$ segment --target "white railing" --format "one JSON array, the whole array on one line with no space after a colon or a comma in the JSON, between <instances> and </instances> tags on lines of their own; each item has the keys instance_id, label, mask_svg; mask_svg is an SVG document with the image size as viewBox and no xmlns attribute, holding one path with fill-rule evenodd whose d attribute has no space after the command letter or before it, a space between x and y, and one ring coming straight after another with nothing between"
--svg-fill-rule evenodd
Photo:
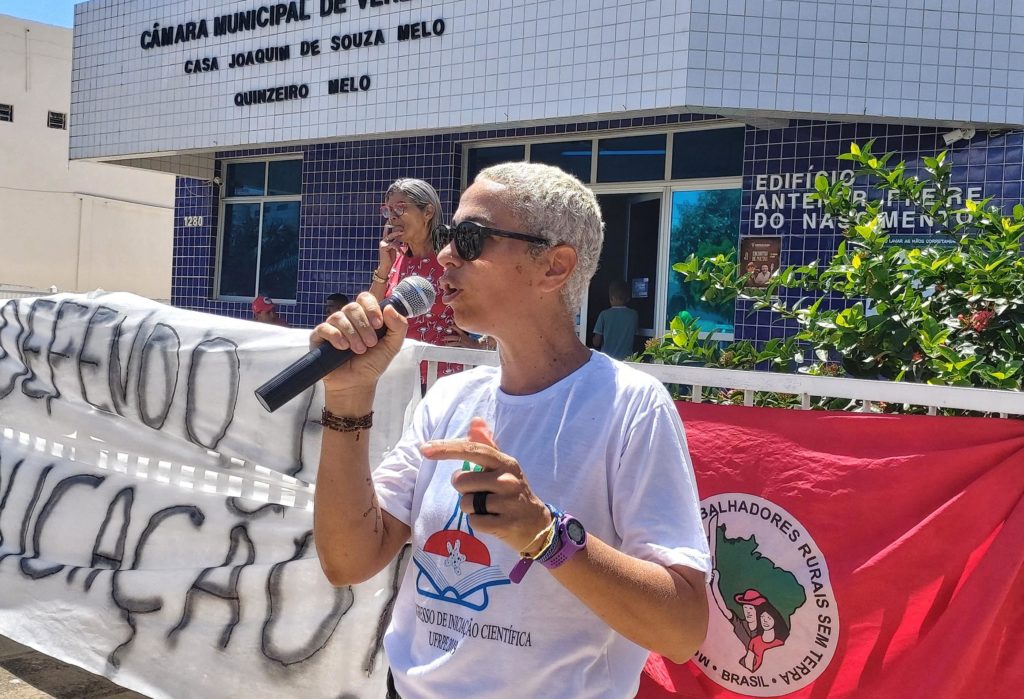
<instances>
[{"instance_id":1,"label":"white railing","mask_svg":"<svg viewBox=\"0 0 1024 699\"><path fill-rule=\"evenodd\" d=\"M0 301L5 301L15 299L34 298L46 296L67 291L70 293L88 293L93 290L78 292L66 290L60 290L55 285L46 290L16 285L6 285L0 284ZM162 298L148 297L153 301L167 305L171 305L170 298Z\"/></svg>"},{"instance_id":2,"label":"white railing","mask_svg":"<svg viewBox=\"0 0 1024 699\"><path fill-rule=\"evenodd\" d=\"M936 414L939 408L997 414L1001 417L1024 416L1024 392L1016 391L928 385L902 382L878 381L793 374L651 364L630 364L665 383L690 387L689 401L699 402L703 401L705 388L743 390L743 405L754 406L755 393L762 392L799 396L801 409L811 409L813 398L837 398L859 403L858 411L871 412L874 403L904 404L925 407L929 414ZM422 359L427 362L428 387L437 379L438 362L452 362L469 366L498 364L498 352L424 345Z\"/></svg>"}]
</instances>

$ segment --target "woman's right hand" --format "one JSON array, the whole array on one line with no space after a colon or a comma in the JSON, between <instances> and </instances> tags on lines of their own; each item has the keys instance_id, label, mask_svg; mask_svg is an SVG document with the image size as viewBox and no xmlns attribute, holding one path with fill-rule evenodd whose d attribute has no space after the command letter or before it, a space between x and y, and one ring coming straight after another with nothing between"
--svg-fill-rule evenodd
<instances>
[{"instance_id":1,"label":"woman's right hand","mask_svg":"<svg viewBox=\"0 0 1024 699\"><path fill-rule=\"evenodd\" d=\"M330 316L313 330L310 340L311 348L326 342L341 350L350 350L356 355L333 371L323 379L327 393L375 388L377 382L401 347L408 328L408 321L392 307L388 306L382 310L380 304L372 294L363 292L352 302ZM377 331L384 326L388 330L382 337L378 338Z\"/></svg>"},{"instance_id":2,"label":"woman's right hand","mask_svg":"<svg viewBox=\"0 0 1024 699\"><path fill-rule=\"evenodd\" d=\"M389 225L385 225L383 231L378 250L379 256L379 261L377 271L386 270L380 275L386 278L393 266L400 253L399 246L401 242L399 239L399 233L394 232L393 228Z\"/></svg>"}]
</instances>

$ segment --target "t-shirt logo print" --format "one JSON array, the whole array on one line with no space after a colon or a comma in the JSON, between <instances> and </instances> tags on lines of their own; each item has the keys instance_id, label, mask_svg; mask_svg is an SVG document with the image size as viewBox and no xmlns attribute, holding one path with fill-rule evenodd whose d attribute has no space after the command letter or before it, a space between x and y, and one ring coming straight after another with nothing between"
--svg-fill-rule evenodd
<instances>
[{"instance_id":1,"label":"t-shirt logo print","mask_svg":"<svg viewBox=\"0 0 1024 699\"><path fill-rule=\"evenodd\" d=\"M489 603L488 587L510 584L510 579L496 566L492 565L490 551L482 540L476 538L467 518L461 511L456 497L452 514L442 530L436 532L427 538L422 548L414 552L413 561L419 571L416 580L417 592L425 597L458 605L478 611L486 609Z\"/></svg>"},{"instance_id":2,"label":"t-shirt logo print","mask_svg":"<svg viewBox=\"0 0 1024 699\"><path fill-rule=\"evenodd\" d=\"M453 547L451 542L447 542L447 545L449 556L445 563L445 567L451 567L457 575L462 575L461 564L466 561L466 556L461 554L461 541L456 541Z\"/></svg>"}]
</instances>

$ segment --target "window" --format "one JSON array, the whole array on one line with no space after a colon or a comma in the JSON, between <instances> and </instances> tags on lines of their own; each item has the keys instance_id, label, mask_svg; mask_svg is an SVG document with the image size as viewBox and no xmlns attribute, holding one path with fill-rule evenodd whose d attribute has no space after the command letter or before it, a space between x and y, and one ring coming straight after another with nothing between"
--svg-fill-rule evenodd
<instances>
[{"instance_id":1,"label":"window","mask_svg":"<svg viewBox=\"0 0 1024 699\"><path fill-rule=\"evenodd\" d=\"M485 140L466 144L465 186L470 185L481 169L496 163L521 160L552 165L572 174L595 191L605 222L605 240L598 269L576 321L581 338L587 337L598 312L607 306L607 285L614 277L630 282L634 295L633 306L641 315L641 335L658 336L676 319L696 318L700 331L720 340L734 335L734 302L708 303L700 300L700 289L688 285L670 266L693 254L700 258L737 251L746 127L724 120L665 126L658 129L589 133L575 132L538 134L534 139L517 136L514 141Z\"/></svg>"},{"instance_id":2,"label":"window","mask_svg":"<svg viewBox=\"0 0 1024 699\"><path fill-rule=\"evenodd\" d=\"M592 139L581 141L553 142L542 142L531 145L530 158L532 162L543 163L557 167L573 175L585 183L590 182L593 147Z\"/></svg>"},{"instance_id":3,"label":"window","mask_svg":"<svg viewBox=\"0 0 1024 699\"><path fill-rule=\"evenodd\" d=\"M66 129L66 114L64 113L48 111L47 126L52 129Z\"/></svg>"},{"instance_id":4,"label":"window","mask_svg":"<svg viewBox=\"0 0 1024 699\"><path fill-rule=\"evenodd\" d=\"M603 139L599 141L597 182L601 183L606 182L627 182L661 180L665 179L665 164L667 136L662 133L658 134Z\"/></svg>"},{"instance_id":5,"label":"window","mask_svg":"<svg viewBox=\"0 0 1024 699\"><path fill-rule=\"evenodd\" d=\"M742 176L745 128L706 129L674 133L672 163L672 179L686 179Z\"/></svg>"},{"instance_id":6,"label":"window","mask_svg":"<svg viewBox=\"0 0 1024 699\"><path fill-rule=\"evenodd\" d=\"M683 261L692 253L702 259L736 252L741 210L741 188L723 188L719 189L686 190L678 189L672 192L672 209L668 265ZM666 325L670 326L674 318L684 319L688 317L696 319L699 329L704 332L730 334L734 332L735 301L731 300L709 304L700 299L701 289L694 284L684 282L681 274L670 273L668 277L666 312Z\"/></svg>"},{"instance_id":7,"label":"window","mask_svg":"<svg viewBox=\"0 0 1024 699\"><path fill-rule=\"evenodd\" d=\"M0 122L13 122L13 105L7 104L0 104Z\"/></svg>"},{"instance_id":8,"label":"window","mask_svg":"<svg viewBox=\"0 0 1024 699\"><path fill-rule=\"evenodd\" d=\"M248 300L258 295L265 295L277 300L295 300L298 274L298 237L301 196L302 159L266 160L226 162L221 214L220 218L218 296L222 298L238 297Z\"/></svg>"},{"instance_id":9,"label":"window","mask_svg":"<svg viewBox=\"0 0 1024 699\"><path fill-rule=\"evenodd\" d=\"M508 162L525 160L525 145L520 145L472 148L468 154L466 182L467 186L473 182L480 171L493 165Z\"/></svg>"}]
</instances>

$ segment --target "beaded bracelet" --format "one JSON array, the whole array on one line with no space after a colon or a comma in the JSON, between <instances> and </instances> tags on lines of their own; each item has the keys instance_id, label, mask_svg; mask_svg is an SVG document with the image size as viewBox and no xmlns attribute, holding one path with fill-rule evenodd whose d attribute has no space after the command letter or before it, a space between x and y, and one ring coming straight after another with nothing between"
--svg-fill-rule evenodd
<instances>
[{"instance_id":1,"label":"beaded bracelet","mask_svg":"<svg viewBox=\"0 0 1024 699\"><path fill-rule=\"evenodd\" d=\"M319 423L324 427L341 432L356 432L356 441L358 441L362 430L366 430L372 428L372 424L373 411L361 417L344 417L335 415L324 408L322 412L322 417Z\"/></svg>"},{"instance_id":2,"label":"beaded bracelet","mask_svg":"<svg viewBox=\"0 0 1024 699\"><path fill-rule=\"evenodd\" d=\"M387 284L387 279L378 274L376 268L372 273L372 281L378 283Z\"/></svg>"}]
</instances>

